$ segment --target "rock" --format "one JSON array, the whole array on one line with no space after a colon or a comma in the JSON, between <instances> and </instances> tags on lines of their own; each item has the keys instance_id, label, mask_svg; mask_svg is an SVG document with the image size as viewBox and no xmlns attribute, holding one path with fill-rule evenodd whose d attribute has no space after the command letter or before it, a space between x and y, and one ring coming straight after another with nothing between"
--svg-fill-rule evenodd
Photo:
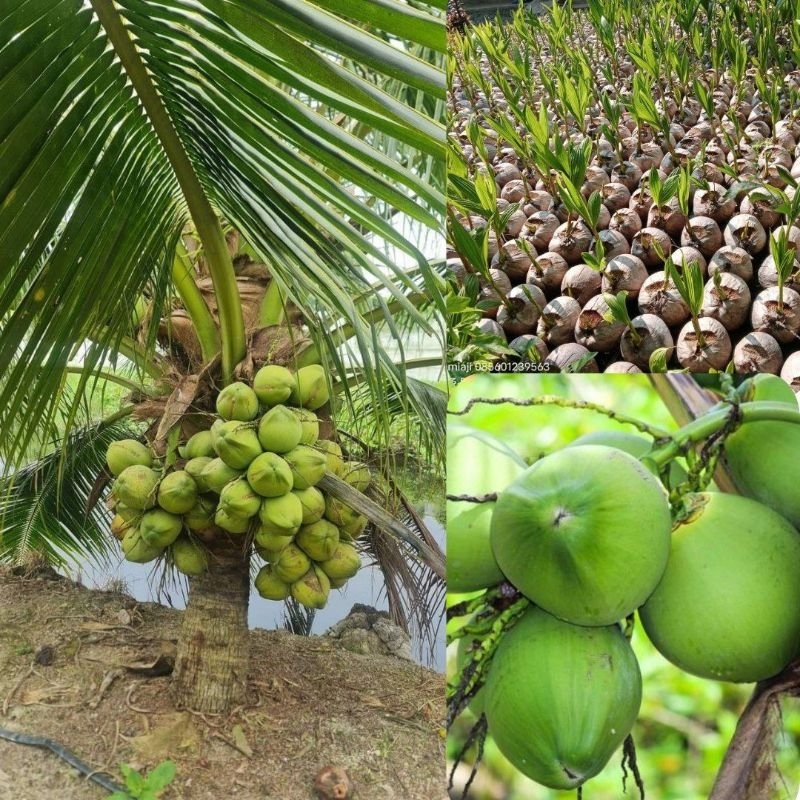
<instances>
[{"instance_id":1,"label":"rock","mask_svg":"<svg viewBox=\"0 0 800 800\"><path fill-rule=\"evenodd\" d=\"M413 662L410 635L390 620L388 613L363 604L356 603L345 618L330 628L325 634L335 639L337 645L352 652L367 654L389 655Z\"/></svg>"}]
</instances>

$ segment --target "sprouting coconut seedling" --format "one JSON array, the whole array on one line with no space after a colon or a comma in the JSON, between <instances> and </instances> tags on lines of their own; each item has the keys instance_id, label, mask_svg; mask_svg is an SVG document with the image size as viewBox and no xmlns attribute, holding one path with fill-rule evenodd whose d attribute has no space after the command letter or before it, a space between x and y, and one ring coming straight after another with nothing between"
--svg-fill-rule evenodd
<instances>
[{"instance_id":1,"label":"sprouting coconut seedling","mask_svg":"<svg viewBox=\"0 0 800 800\"><path fill-rule=\"evenodd\" d=\"M633 74L632 92L628 107L630 113L637 125L637 152L642 152L642 140L643 126L647 125L658 131L668 140L670 133L670 122L668 117L659 113L653 98L653 84L642 72Z\"/></svg>"},{"instance_id":2,"label":"sprouting coconut seedling","mask_svg":"<svg viewBox=\"0 0 800 800\"><path fill-rule=\"evenodd\" d=\"M632 320L628 311L626 301L629 294L625 291L620 291L616 295L609 293L604 293L603 297L609 310L607 314L604 315L604 319L608 322L616 322L623 324L628 328L627 332L634 344L639 344L642 339L641 335L632 324Z\"/></svg>"},{"instance_id":3,"label":"sprouting coconut seedling","mask_svg":"<svg viewBox=\"0 0 800 800\"><path fill-rule=\"evenodd\" d=\"M705 338L698 321L702 307L704 283L700 266L696 261L687 262L684 258L680 271L672 261L665 261L665 271L674 284L680 295L689 308L691 316L691 323L697 337L698 346L702 348L706 346Z\"/></svg>"},{"instance_id":4,"label":"sprouting coconut seedling","mask_svg":"<svg viewBox=\"0 0 800 800\"><path fill-rule=\"evenodd\" d=\"M585 55L579 54L583 57L576 59L575 67L570 74L562 65L556 65L556 83L555 90L563 110L562 120L568 125L570 115L582 134L587 134L588 117L587 113L592 96L591 88L592 82L592 72L585 60Z\"/></svg>"},{"instance_id":5,"label":"sprouting coconut seedling","mask_svg":"<svg viewBox=\"0 0 800 800\"><path fill-rule=\"evenodd\" d=\"M601 132L613 147L617 158L618 163L622 163L624 159L622 144L622 138L619 133L619 128L622 117L622 107L617 99L603 93L600 97L600 101L607 123L603 123L601 127Z\"/></svg>"},{"instance_id":6,"label":"sprouting coconut seedling","mask_svg":"<svg viewBox=\"0 0 800 800\"><path fill-rule=\"evenodd\" d=\"M701 316L704 297L704 284L700 265L695 261L683 260L682 275L673 262L664 267L671 271L672 279L681 297L689 308L691 319L680 332L676 344L676 355L680 364L692 372L704 372L724 369L729 362L732 351L732 345L729 336L723 324L713 317Z\"/></svg>"},{"instance_id":7,"label":"sprouting coconut seedling","mask_svg":"<svg viewBox=\"0 0 800 800\"><path fill-rule=\"evenodd\" d=\"M792 275L795 263L796 251L788 243L787 229L783 228L777 235L771 236L769 240L770 253L774 261L778 282L778 311L783 313L784 289L785 285Z\"/></svg>"},{"instance_id":8,"label":"sprouting coconut seedling","mask_svg":"<svg viewBox=\"0 0 800 800\"><path fill-rule=\"evenodd\" d=\"M464 227L455 212L455 205L450 197L447 211L448 233L455 249L468 271L481 275L487 275L488 266L488 227L483 226L470 229Z\"/></svg>"}]
</instances>

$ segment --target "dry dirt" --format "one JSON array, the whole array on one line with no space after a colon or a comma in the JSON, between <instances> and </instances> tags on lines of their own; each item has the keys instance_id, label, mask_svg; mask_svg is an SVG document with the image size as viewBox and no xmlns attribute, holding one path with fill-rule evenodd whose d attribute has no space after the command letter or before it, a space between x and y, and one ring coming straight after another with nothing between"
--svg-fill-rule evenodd
<instances>
[{"instance_id":1,"label":"dry dirt","mask_svg":"<svg viewBox=\"0 0 800 800\"><path fill-rule=\"evenodd\" d=\"M0 727L54 739L99 771L106 771L120 783L120 762L146 771L168 757L177 764L177 777L163 796L164 800L313 800L313 778L324 765L343 766L355 783L356 800L446 800L444 766L444 677L436 672L391 657L359 655L338 648L323 637L300 637L277 631L252 630L250 704L222 717L176 712L169 697L169 676L148 677L131 670L129 665L154 662L159 655L174 653L180 612L155 604L142 604L123 594L94 591L44 573L23 578L0 568ZM49 751L0 740L0 800L101 800L109 794Z\"/></svg>"}]
</instances>

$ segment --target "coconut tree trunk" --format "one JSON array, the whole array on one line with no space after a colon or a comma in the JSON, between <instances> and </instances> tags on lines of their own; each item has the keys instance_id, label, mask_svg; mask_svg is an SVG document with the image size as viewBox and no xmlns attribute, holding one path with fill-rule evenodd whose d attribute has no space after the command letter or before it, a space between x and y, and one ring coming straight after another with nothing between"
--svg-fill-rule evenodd
<instances>
[{"instance_id":1,"label":"coconut tree trunk","mask_svg":"<svg viewBox=\"0 0 800 800\"><path fill-rule=\"evenodd\" d=\"M209 569L203 575L189 578L189 597L183 618L172 684L173 696L178 707L206 713L221 713L244 702L249 660L249 645L247 620L249 599L249 553L243 553L243 542L218 529L215 540L206 545L209 550Z\"/></svg>"}]
</instances>

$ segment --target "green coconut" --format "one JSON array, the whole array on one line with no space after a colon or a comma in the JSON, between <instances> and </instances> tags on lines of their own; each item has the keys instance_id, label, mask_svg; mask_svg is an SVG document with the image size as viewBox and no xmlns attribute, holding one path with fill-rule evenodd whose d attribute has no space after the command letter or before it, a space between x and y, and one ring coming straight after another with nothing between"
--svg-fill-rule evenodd
<instances>
[{"instance_id":1,"label":"green coconut","mask_svg":"<svg viewBox=\"0 0 800 800\"><path fill-rule=\"evenodd\" d=\"M130 521L136 519L141 515L141 511L136 509L131 508L123 503L118 501L114 505L114 510L116 514L120 516L126 521Z\"/></svg>"},{"instance_id":2,"label":"green coconut","mask_svg":"<svg viewBox=\"0 0 800 800\"><path fill-rule=\"evenodd\" d=\"M255 588L262 597L269 600L283 600L289 596L290 590L290 585L279 578L275 575L272 565L265 565L259 571L254 583Z\"/></svg>"},{"instance_id":3,"label":"green coconut","mask_svg":"<svg viewBox=\"0 0 800 800\"><path fill-rule=\"evenodd\" d=\"M490 541L490 529L494 503L473 504L448 501L447 506L446 546L447 550L447 582L448 592L468 592L480 590L497 584L504 580L504 576L492 552Z\"/></svg>"},{"instance_id":4,"label":"green coconut","mask_svg":"<svg viewBox=\"0 0 800 800\"><path fill-rule=\"evenodd\" d=\"M226 464L221 458L218 457L211 460L202 470L200 474L200 482L207 487L207 491L219 494L228 483L240 477L244 474L241 470L234 469Z\"/></svg>"},{"instance_id":5,"label":"green coconut","mask_svg":"<svg viewBox=\"0 0 800 800\"><path fill-rule=\"evenodd\" d=\"M317 487L312 486L305 489L293 489L292 492L300 500L303 515L301 524L310 524L317 521L323 517L325 512L326 501L325 496Z\"/></svg>"},{"instance_id":6,"label":"green coconut","mask_svg":"<svg viewBox=\"0 0 800 800\"><path fill-rule=\"evenodd\" d=\"M316 414L308 409L298 408L292 408L291 410L297 417L300 421L302 430L301 435L300 444L311 445L317 441L319 436L319 421Z\"/></svg>"},{"instance_id":7,"label":"green coconut","mask_svg":"<svg viewBox=\"0 0 800 800\"><path fill-rule=\"evenodd\" d=\"M641 622L652 643L666 658L687 672L706 678L736 682L757 682L777 674L797 655L800 629L800 536L790 523L775 511L751 499L731 494L712 492L687 496L690 513L673 531L669 562L661 581L639 611Z\"/></svg>"},{"instance_id":8,"label":"green coconut","mask_svg":"<svg viewBox=\"0 0 800 800\"><path fill-rule=\"evenodd\" d=\"M324 560L319 563L320 568L332 579L348 579L352 577L357 573L361 566L361 560L355 547L348 543L343 542L339 542L328 559Z\"/></svg>"},{"instance_id":9,"label":"green coconut","mask_svg":"<svg viewBox=\"0 0 800 800\"><path fill-rule=\"evenodd\" d=\"M121 543L125 559L134 563L146 563L154 560L162 554L163 548L153 546L147 543L140 535L138 528L129 531L124 538Z\"/></svg>"},{"instance_id":10,"label":"green coconut","mask_svg":"<svg viewBox=\"0 0 800 800\"><path fill-rule=\"evenodd\" d=\"M345 463L341 447L338 443L324 439L318 439L315 444L315 449L325 453L327 461L327 471L340 476Z\"/></svg>"},{"instance_id":11,"label":"green coconut","mask_svg":"<svg viewBox=\"0 0 800 800\"><path fill-rule=\"evenodd\" d=\"M253 517L258 513L262 499L260 495L256 493L245 478L239 478L225 485L220 493L218 506L228 514L235 517Z\"/></svg>"},{"instance_id":12,"label":"green coconut","mask_svg":"<svg viewBox=\"0 0 800 800\"><path fill-rule=\"evenodd\" d=\"M227 421L252 421L257 417L259 408L259 400L254 390L244 382L234 382L221 390L216 399L216 410L220 417Z\"/></svg>"},{"instance_id":13,"label":"green coconut","mask_svg":"<svg viewBox=\"0 0 800 800\"><path fill-rule=\"evenodd\" d=\"M199 496L193 507L183 515L184 526L193 531L201 531L206 530L214 525L214 517L217 505L215 501L208 497Z\"/></svg>"},{"instance_id":14,"label":"green coconut","mask_svg":"<svg viewBox=\"0 0 800 800\"><path fill-rule=\"evenodd\" d=\"M340 530L342 536L345 536L350 539L356 539L363 533L368 523L367 516L359 515L355 519L347 522Z\"/></svg>"},{"instance_id":15,"label":"green coconut","mask_svg":"<svg viewBox=\"0 0 800 800\"><path fill-rule=\"evenodd\" d=\"M288 452L298 445L302 436L302 428L299 418L288 407L281 405L275 405L264 414L259 422L257 435L261 446L263 450L280 454Z\"/></svg>"},{"instance_id":16,"label":"green coconut","mask_svg":"<svg viewBox=\"0 0 800 800\"><path fill-rule=\"evenodd\" d=\"M108 447L106 455L107 463L112 474L117 477L128 467L136 465L150 467L153 461L152 453L147 446L134 439L122 439L111 443Z\"/></svg>"},{"instance_id":17,"label":"green coconut","mask_svg":"<svg viewBox=\"0 0 800 800\"><path fill-rule=\"evenodd\" d=\"M213 444L213 438L210 430L202 430L190 437L185 446L184 451L184 457L189 460L203 457L214 457L216 453Z\"/></svg>"},{"instance_id":18,"label":"green coconut","mask_svg":"<svg viewBox=\"0 0 800 800\"><path fill-rule=\"evenodd\" d=\"M637 717L641 701L642 681L636 657L619 626L583 627L566 623L533 606L503 636L493 658L485 685L485 712L489 729L498 748L513 765L529 778L551 788L564 790L576 788L600 772L628 735Z\"/></svg>"},{"instance_id":19,"label":"green coconut","mask_svg":"<svg viewBox=\"0 0 800 800\"><path fill-rule=\"evenodd\" d=\"M254 541L257 546L262 550L266 559L270 561L274 561L283 549L294 542L294 536L290 534L279 534L274 532L270 529L265 529L260 524L255 532Z\"/></svg>"},{"instance_id":20,"label":"green coconut","mask_svg":"<svg viewBox=\"0 0 800 800\"><path fill-rule=\"evenodd\" d=\"M290 465L280 456L274 453L267 452L260 455L252 461L247 470L247 479L254 490L263 497L269 498L282 496L291 491L293 484L293 479Z\"/></svg>"},{"instance_id":21,"label":"green coconut","mask_svg":"<svg viewBox=\"0 0 800 800\"><path fill-rule=\"evenodd\" d=\"M181 536L171 545L171 552L174 565L181 573L191 576L196 576L201 574L208 569L208 560L206 550L186 536Z\"/></svg>"},{"instance_id":22,"label":"green coconut","mask_svg":"<svg viewBox=\"0 0 800 800\"><path fill-rule=\"evenodd\" d=\"M743 423L725 439L724 453L729 471L741 493L773 509L790 521L796 528L800 528L800 492L797 485L797 466L800 449L800 425L789 422L769 421ZM776 403L792 407L796 411L798 407L797 399L789 385L778 376L763 374L744 381L737 391L745 402L759 401Z\"/></svg>"},{"instance_id":23,"label":"green coconut","mask_svg":"<svg viewBox=\"0 0 800 800\"><path fill-rule=\"evenodd\" d=\"M313 364L301 368L295 373L296 388L290 395L289 402L294 405L314 410L318 409L327 403L329 399L328 385L325 371L321 365Z\"/></svg>"},{"instance_id":24,"label":"green coconut","mask_svg":"<svg viewBox=\"0 0 800 800\"><path fill-rule=\"evenodd\" d=\"M215 446L218 456L229 466L234 469L245 470L256 457L260 455L262 451L256 432L252 426L234 420L223 423L216 435Z\"/></svg>"},{"instance_id":25,"label":"green coconut","mask_svg":"<svg viewBox=\"0 0 800 800\"><path fill-rule=\"evenodd\" d=\"M283 455L285 461L289 464L293 480L293 488L304 489L314 485L323 477L327 468L327 460L325 454L320 452L308 445L300 445Z\"/></svg>"},{"instance_id":26,"label":"green coconut","mask_svg":"<svg viewBox=\"0 0 800 800\"><path fill-rule=\"evenodd\" d=\"M141 538L150 546L162 549L172 544L181 532L183 522L179 516L159 508L155 508L145 512L142 516L138 527Z\"/></svg>"},{"instance_id":27,"label":"green coconut","mask_svg":"<svg viewBox=\"0 0 800 800\"><path fill-rule=\"evenodd\" d=\"M266 406L274 406L286 402L297 388L295 378L292 372L284 366L276 365L265 365L256 372L253 381L253 388L260 402Z\"/></svg>"},{"instance_id":28,"label":"green coconut","mask_svg":"<svg viewBox=\"0 0 800 800\"><path fill-rule=\"evenodd\" d=\"M492 513L490 536L492 553L503 574L534 603L558 617L578 625L608 625L629 615L648 598L663 574L669 554L671 522L669 502L663 486L636 458L616 448L584 444L554 452L537 461L500 493Z\"/></svg>"},{"instance_id":29,"label":"green coconut","mask_svg":"<svg viewBox=\"0 0 800 800\"><path fill-rule=\"evenodd\" d=\"M117 513L112 519L110 526L110 530L112 534L117 540L122 541L129 531L137 526L136 519L127 519L120 514Z\"/></svg>"},{"instance_id":30,"label":"green coconut","mask_svg":"<svg viewBox=\"0 0 800 800\"><path fill-rule=\"evenodd\" d=\"M343 527L349 523L353 523L360 517L360 513L339 499L328 495L325 499L325 512L324 517L331 522L339 527Z\"/></svg>"},{"instance_id":31,"label":"green coconut","mask_svg":"<svg viewBox=\"0 0 800 800\"><path fill-rule=\"evenodd\" d=\"M281 496L263 499L258 510L260 529L265 533L271 533L281 536L293 536L303 523L303 508L300 499L292 491Z\"/></svg>"},{"instance_id":32,"label":"green coconut","mask_svg":"<svg viewBox=\"0 0 800 800\"><path fill-rule=\"evenodd\" d=\"M250 518L231 514L226 511L222 508L218 507L215 512L214 521L216 526L230 533L237 534L243 534L247 532L250 524Z\"/></svg>"},{"instance_id":33,"label":"green coconut","mask_svg":"<svg viewBox=\"0 0 800 800\"><path fill-rule=\"evenodd\" d=\"M302 526L295 536L295 543L312 559L320 562L331 559L339 542L339 529L327 520L323 519L309 525Z\"/></svg>"},{"instance_id":34,"label":"green coconut","mask_svg":"<svg viewBox=\"0 0 800 800\"><path fill-rule=\"evenodd\" d=\"M293 598L306 607L316 609L322 609L326 605L330 590L330 582L328 577L317 565L312 564L311 568L298 580L291 584L291 593Z\"/></svg>"},{"instance_id":35,"label":"green coconut","mask_svg":"<svg viewBox=\"0 0 800 800\"><path fill-rule=\"evenodd\" d=\"M198 496L198 486L190 474L183 470L176 470L164 476L159 484L157 498L158 505L163 509L174 514L183 514L189 511L194 505Z\"/></svg>"},{"instance_id":36,"label":"green coconut","mask_svg":"<svg viewBox=\"0 0 800 800\"><path fill-rule=\"evenodd\" d=\"M290 584L298 580L307 572L311 565L310 558L295 544L289 544L280 553L277 558L273 563L273 569L274 573L277 577L285 582Z\"/></svg>"},{"instance_id":37,"label":"green coconut","mask_svg":"<svg viewBox=\"0 0 800 800\"><path fill-rule=\"evenodd\" d=\"M344 462L337 474L350 485L359 491L364 492L368 487L372 480L371 472L366 464L360 462L350 461Z\"/></svg>"},{"instance_id":38,"label":"green coconut","mask_svg":"<svg viewBox=\"0 0 800 800\"><path fill-rule=\"evenodd\" d=\"M329 578L330 588L333 589L339 589L345 586L349 579L342 578L342 579Z\"/></svg>"},{"instance_id":39,"label":"green coconut","mask_svg":"<svg viewBox=\"0 0 800 800\"><path fill-rule=\"evenodd\" d=\"M159 479L159 474L150 468L139 464L126 467L119 475L114 484L113 493L116 498L130 508L141 511L152 508L156 503Z\"/></svg>"},{"instance_id":40,"label":"green coconut","mask_svg":"<svg viewBox=\"0 0 800 800\"><path fill-rule=\"evenodd\" d=\"M214 449L214 454L216 454L216 444L217 438L222 427L226 421L220 418L216 418L212 424L209 430L211 437L211 442Z\"/></svg>"},{"instance_id":41,"label":"green coconut","mask_svg":"<svg viewBox=\"0 0 800 800\"><path fill-rule=\"evenodd\" d=\"M199 456L186 461L184 467L184 471L190 475L195 482L199 493L210 491L201 475L206 466L214 460L211 456Z\"/></svg>"},{"instance_id":42,"label":"green coconut","mask_svg":"<svg viewBox=\"0 0 800 800\"><path fill-rule=\"evenodd\" d=\"M642 434L627 431L607 430L600 430L585 434L572 441L567 447L579 446L588 444L603 445L616 448L628 453L639 460L653 449L653 439ZM685 481L687 476L686 470L678 461L673 459L670 463L668 474L668 479L670 487L676 487Z\"/></svg>"}]
</instances>

